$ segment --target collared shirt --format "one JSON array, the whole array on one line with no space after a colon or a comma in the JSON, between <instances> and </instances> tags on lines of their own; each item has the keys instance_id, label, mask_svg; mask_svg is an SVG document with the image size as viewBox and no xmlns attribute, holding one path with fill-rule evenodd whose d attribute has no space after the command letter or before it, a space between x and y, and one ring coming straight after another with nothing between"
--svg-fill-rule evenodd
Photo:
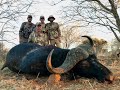
<instances>
[{"instance_id":1,"label":"collared shirt","mask_svg":"<svg viewBox=\"0 0 120 90\"><path fill-rule=\"evenodd\" d=\"M54 22L50 23L48 23L45 25L46 31L47 29L49 39L56 39L61 36L61 34L58 23Z\"/></svg>"}]
</instances>

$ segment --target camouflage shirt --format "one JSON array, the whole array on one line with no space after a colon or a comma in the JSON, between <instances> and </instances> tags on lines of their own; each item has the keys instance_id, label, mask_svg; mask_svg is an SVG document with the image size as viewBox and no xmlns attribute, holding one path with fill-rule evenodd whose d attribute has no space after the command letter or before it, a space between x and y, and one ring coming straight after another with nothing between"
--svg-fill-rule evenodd
<instances>
[{"instance_id":1,"label":"camouflage shirt","mask_svg":"<svg viewBox=\"0 0 120 90\"><path fill-rule=\"evenodd\" d=\"M47 35L46 33L40 32L39 34L35 31L33 31L30 35L28 41L29 42L36 43L42 46L48 45L47 44L46 42L48 42Z\"/></svg>"},{"instance_id":2,"label":"camouflage shirt","mask_svg":"<svg viewBox=\"0 0 120 90\"><path fill-rule=\"evenodd\" d=\"M28 39L30 34L31 34L32 30L33 32L35 28L35 25L33 23L29 24L28 22L23 22L20 28L19 34L21 38L22 37L26 39Z\"/></svg>"},{"instance_id":3,"label":"camouflage shirt","mask_svg":"<svg viewBox=\"0 0 120 90\"><path fill-rule=\"evenodd\" d=\"M41 23L43 33L44 32L46 32L45 26L46 25Z\"/></svg>"},{"instance_id":4,"label":"camouflage shirt","mask_svg":"<svg viewBox=\"0 0 120 90\"><path fill-rule=\"evenodd\" d=\"M48 33L48 38L51 39L56 39L61 36L61 34L58 23L54 22L50 23L47 23L45 26L46 29Z\"/></svg>"}]
</instances>

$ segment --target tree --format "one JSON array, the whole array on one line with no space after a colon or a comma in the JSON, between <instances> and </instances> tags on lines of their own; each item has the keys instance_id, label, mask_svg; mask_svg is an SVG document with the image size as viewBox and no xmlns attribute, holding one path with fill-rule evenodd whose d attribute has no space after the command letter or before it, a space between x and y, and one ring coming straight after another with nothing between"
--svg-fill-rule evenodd
<instances>
[{"instance_id":1,"label":"tree","mask_svg":"<svg viewBox=\"0 0 120 90\"><path fill-rule=\"evenodd\" d=\"M120 42L118 42L115 38L112 42L111 47L111 53L113 57L114 57L118 56L116 55L120 53Z\"/></svg>"},{"instance_id":2,"label":"tree","mask_svg":"<svg viewBox=\"0 0 120 90\"><path fill-rule=\"evenodd\" d=\"M112 46L111 44L112 50L115 50L120 49L120 44L115 38L112 42Z\"/></svg>"},{"instance_id":3,"label":"tree","mask_svg":"<svg viewBox=\"0 0 120 90\"><path fill-rule=\"evenodd\" d=\"M95 47L96 55L103 53L102 52L102 51L105 52L103 50L105 45L107 45L107 41L103 39L93 38L94 46ZM82 42L85 43L85 44L90 42L87 40L86 40Z\"/></svg>"},{"instance_id":4,"label":"tree","mask_svg":"<svg viewBox=\"0 0 120 90\"><path fill-rule=\"evenodd\" d=\"M74 48L75 46L80 44L81 40L80 39L80 32L77 28L77 27L70 26L72 27L70 27L69 25L68 27L64 27L61 29L62 33L62 39L61 37L63 48L68 48L66 49L71 48L69 47L73 45Z\"/></svg>"},{"instance_id":5,"label":"tree","mask_svg":"<svg viewBox=\"0 0 120 90\"><path fill-rule=\"evenodd\" d=\"M119 5L120 1L120 0L71 0L72 4L69 5L63 8L64 18L65 18L69 21L73 21L74 22L79 21L84 24L81 26L86 26L90 25L94 27L95 25L99 26L103 26L107 28L108 30L112 31L112 32L118 41L120 42L120 37L119 39L120 31L120 18L118 12L119 12L120 4Z\"/></svg>"},{"instance_id":6,"label":"tree","mask_svg":"<svg viewBox=\"0 0 120 90\"><path fill-rule=\"evenodd\" d=\"M33 0L1 0L0 3L0 41L6 41L11 43L13 43L9 41L4 38L4 34L8 32L9 33L17 34L16 33L16 31L13 31L17 28L16 25L18 22L17 22L21 16L23 16L28 13L29 13L29 9L31 6L31 5L35 3Z\"/></svg>"}]
</instances>

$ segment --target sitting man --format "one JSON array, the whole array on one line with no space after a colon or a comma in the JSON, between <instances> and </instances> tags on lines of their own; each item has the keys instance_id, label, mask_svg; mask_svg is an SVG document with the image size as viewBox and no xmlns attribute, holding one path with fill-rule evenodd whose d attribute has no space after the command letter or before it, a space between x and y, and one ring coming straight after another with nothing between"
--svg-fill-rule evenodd
<instances>
[{"instance_id":1,"label":"sitting man","mask_svg":"<svg viewBox=\"0 0 120 90\"><path fill-rule=\"evenodd\" d=\"M45 35L46 33L42 31L42 27L40 22L39 21L36 25L36 26L35 30L31 33L29 37L28 42L35 43L36 43L42 46L46 46L48 43L47 44L48 41L45 37Z\"/></svg>"}]
</instances>

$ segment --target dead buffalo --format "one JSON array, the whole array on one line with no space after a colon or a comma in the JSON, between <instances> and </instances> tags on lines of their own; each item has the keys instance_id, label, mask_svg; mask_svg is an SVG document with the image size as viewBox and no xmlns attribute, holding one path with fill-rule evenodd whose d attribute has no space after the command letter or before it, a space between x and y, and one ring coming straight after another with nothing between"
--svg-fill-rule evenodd
<instances>
[{"instance_id":1,"label":"dead buffalo","mask_svg":"<svg viewBox=\"0 0 120 90\"><path fill-rule=\"evenodd\" d=\"M5 63L1 69L2 70L6 67L7 67L11 70L17 72L19 71L18 66L19 66L22 59L27 53L34 49L42 47L40 45L31 43L23 43L21 44L20 44L12 48L7 54Z\"/></svg>"}]
</instances>

